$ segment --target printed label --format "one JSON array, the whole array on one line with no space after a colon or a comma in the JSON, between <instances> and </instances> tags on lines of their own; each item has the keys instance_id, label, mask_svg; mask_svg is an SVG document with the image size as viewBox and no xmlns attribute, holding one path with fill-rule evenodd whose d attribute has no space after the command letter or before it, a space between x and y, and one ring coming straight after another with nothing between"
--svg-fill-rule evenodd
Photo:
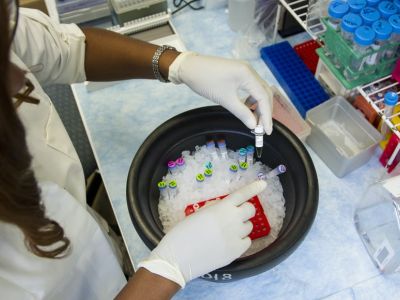
<instances>
[{"instance_id":1,"label":"printed label","mask_svg":"<svg viewBox=\"0 0 400 300\"><path fill-rule=\"evenodd\" d=\"M255 141L255 146L258 147L263 147L263 136L256 136Z\"/></svg>"},{"instance_id":2,"label":"printed label","mask_svg":"<svg viewBox=\"0 0 400 300\"><path fill-rule=\"evenodd\" d=\"M385 270L384 269L389 262L393 257L394 255L394 251L386 237L381 245L375 252L373 256L374 259L378 265L381 270Z\"/></svg>"}]
</instances>

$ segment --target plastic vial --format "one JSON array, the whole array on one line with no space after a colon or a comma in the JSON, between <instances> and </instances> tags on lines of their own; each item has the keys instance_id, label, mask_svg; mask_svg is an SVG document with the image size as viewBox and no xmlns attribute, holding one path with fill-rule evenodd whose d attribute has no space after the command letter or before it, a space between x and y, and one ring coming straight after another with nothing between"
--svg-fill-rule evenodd
<instances>
[{"instance_id":1,"label":"plastic vial","mask_svg":"<svg viewBox=\"0 0 400 300\"><path fill-rule=\"evenodd\" d=\"M183 157L178 158L175 162L178 170L178 171L182 172L185 168L186 166L185 161Z\"/></svg>"},{"instance_id":2,"label":"plastic vial","mask_svg":"<svg viewBox=\"0 0 400 300\"><path fill-rule=\"evenodd\" d=\"M239 164L243 162L246 162L247 152L246 148L240 148L238 154L238 160Z\"/></svg>"},{"instance_id":3,"label":"plastic vial","mask_svg":"<svg viewBox=\"0 0 400 300\"><path fill-rule=\"evenodd\" d=\"M400 181L400 176L396 176L385 180L379 181L369 186L362 198L357 202L354 217L354 222L359 235L369 255L376 266L384 273L390 273L400 271L400 195L399 191Z\"/></svg>"},{"instance_id":4,"label":"plastic vial","mask_svg":"<svg viewBox=\"0 0 400 300\"><path fill-rule=\"evenodd\" d=\"M217 143L221 157L226 160L228 158L228 154L225 140L223 139L219 139Z\"/></svg>"},{"instance_id":5,"label":"plastic vial","mask_svg":"<svg viewBox=\"0 0 400 300\"><path fill-rule=\"evenodd\" d=\"M250 166L254 164L254 157L255 147L251 145L248 145L246 148L247 152L246 161Z\"/></svg>"},{"instance_id":6,"label":"plastic vial","mask_svg":"<svg viewBox=\"0 0 400 300\"><path fill-rule=\"evenodd\" d=\"M341 25L341 34L344 39L349 42L352 43L355 30L362 25L362 19L360 16L353 13L348 13L343 17Z\"/></svg>"},{"instance_id":7,"label":"plastic vial","mask_svg":"<svg viewBox=\"0 0 400 300\"><path fill-rule=\"evenodd\" d=\"M361 10L360 15L364 24L369 26L373 24L374 22L379 20L380 18L380 14L378 10L372 7L366 7ZM357 27L362 25L361 24L357 26Z\"/></svg>"},{"instance_id":8,"label":"plastic vial","mask_svg":"<svg viewBox=\"0 0 400 300\"><path fill-rule=\"evenodd\" d=\"M400 0L393 0L393 3L396 7L399 13L400 11Z\"/></svg>"},{"instance_id":9,"label":"plastic vial","mask_svg":"<svg viewBox=\"0 0 400 300\"><path fill-rule=\"evenodd\" d=\"M161 200L169 199L168 194L167 185L165 181L160 181L160 183L159 181L157 185L158 187L160 192L160 196Z\"/></svg>"},{"instance_id":10,"label":"plastic vial","mask_svg":"<svg viewBox=\"0 0 400 300\"><path fill-rule=\"evenodd\" d=\"M205 169L204 174L205 178L207 179L211 179L211 178L213 174L213 170L211 169Z\"/></svg>"},{"instance_id":11,"label":"plastic vial","mask_svg":"<svg viewBox=\"0 0 400 300\"><path fill-rule=\"evenodd\" d=\"M205 166L206 169L212 169L213 167L213 165L211 161L210 161L206 163Z\"/></svg>"},{"instance_id":12,"label":"plastic vial","mask_svg":"<svg viewBox=\"0 0 400 300\"><path fill-rule=\"evenodd\" d=\"M396 5L389 1L383 1L379 3L378 8L382 18L387 19L389 19L389 17L397 13L397 10Z\"/></svg>"},{"instance_id":13,"label":"plastic vial","mask_svg":"<svg viewBox=\"0 0 400 300\"><path fill-rule=\"evenodd\" d=\"M168 165L168 169L171 174L173 175L177 173L177 167L175 162L173 161L169 161L167 165Z\"/></svg>"},{"instance_id":14,"label":"plastic vial","mask_svg":"<svg viewBox=\"0 0 400 300\"><path fill-rule=\"evenodd\" d=\"M360 13L363 8L367 6L366 0L348 0L348 3L350 12L356 13Z\"/></svg>"},{"instance_id":15,"label":"plastic vial","mask_svg":"<svg viewBox=\"0 0 400 300\"><path fill-rule=\"evenodd\" d=\"M348 13L349 9L349 5L346 2L342 1L333 1L329 3L328 12L328 20L329 24L333 29L337 30L341 21L341 19L344 15Z\"/></svg>"},{"instance_id":16,"label":"plastic vial","mask_svg":"<svg viewBox=\"0 0 400 300\"><path fill-rule=\"evenodd\" d=\"M392 27L392 34L391 39L390 41L394 44L385 52L385 57L390 59L394 57L398 51L399 48L398 43L400 43L400 14L396 14L391 16L388 20Z\"/></svg>"},{"instance_id":17,"label":"plastic vial","mask_svg":"<svg viewBox=\"0 0 400 300\"><path fill-rule=\"evenodd\" d=\"M242 177L247 170L248 168L248 164L247 162L243 162L239 164L239 168L241 175L240 177Z\"/></svg>"},{"instance_id":18,"label":"plastic vial","mask_svg":"<svg viewBox=\"0 0 400 300\"><path fill-rule=\"evenodd\" d=\"M286 166L282 164L280 165L279 165L275 168L266 174L265 177L267 179L269 179L273 177L277 176L286 172Z\"/></svg>"},{"instance_id":19,"label":"plastic vial","mask_svg":"<svg viewBox=\"0 0 400 300\"><path fill-rule=\"evenodd\" d=\"M170 199L174 199L176 197L177 193L177 182L175 180L171 180L169 183L168 188L169 186L169 197Z\"/></svg>"},{"instance_id":20,"label":"plastic vial","mask_svg":"<svg viewBox=\"0 0 400 300\"><path fill-rule=\"evenodd\" d=\"M229 171L230 176L229 180L230 182L237 181L238 179L238 166L236 164L232 164L231 166L230 164Z\"/></svg>"},{"instance_id":21,"label":"plastic vial","mask_svg":"<svg viewBox=\"0 0 400 300\"><path fill-rule=\"evenodd\" d=\"M393 111L394 107L398 102L398 97L397 93L393 92L386 92L384 98L384 102L385 106L383 112L384 116L388 119L389 118L393 115ZM390 128L387 126L385 122L382 122L381 128L381 132L385 137L386 135L386 134L390 132Z\"/></svg>"},{"instance_id":22,"label":"plastic vial","mask_svg":"<svg viewBox=\"0 0 400 300\"><path fill-rule=\"evenodd\" d=\"M367 6L371 7L375 7L379 5L378 4L380 3L380 0L367 0Z\"/></svg>"},{"instance_id":23,"label":"plastic vial","mask_svg":"<svg viewBox=\"0 0 400 300\"><path fill-rule=\"evenodd\" d=\"M383 46L385 46L388 42L392 32L392 27L388 21L382 20L380 20L373 23L372 26L376 36L375 41L372 45L373 50L378 52L375 53L368 57L367 62L368 65L373 66L379 65L380 62L383 55L385 50L380 51L378 50Z\"/></svg>"},{"instance_id":24,"label":"plastic vial","mask_svg":"<svg viewBox=\"0 0 400 300\"><path fill-rule=\"evenodd\" d=\"M258 125L254 128L256 129L252 132L255 134L255 143L256 153L258 158L261 158L262 154L263 145L264 145L263 141L263 137L265 133L265 132L262 125Z\"/></svg>"},{"instance_id":25,"label":"plastic vial","mask_svg":"<svg viewBox=\"0 0 400 300\"><path fill-rule=\"evenodd\" d=\"M205 176L202 174L200 173L196 175L196 180L198 189L202 189L204 186Z\"/></svg>"},{"instance_id":26,"label":"plastic vial","mask_svg":"<svg viewBox=\"0 0 400 300\"><path fill-rule=\"evenodd\" d=\"M260 180L265 180L266 178L265 174L263 172L259 172L257 175L257 178Z\"/></svg>"},{"instance_id":27,"label":"plastic vial","mask_svg":"<svg viewBox=\"0 0 400 300\"><path fill-rule=\"evenodd\" d=\"M361 57L360 58L354 57L350 63L349 69L355 73L359 73L364 71L365 66L365 62L368 57L366 55L370 49L375 39L375 34L371 27L367 26L360 26L355 30L354 37L354 43L353 47L356 51L360 53ZM358 78L358 76L354 76L347 72L345 72L345 76L349 81L354 80Z\"/></svg>"},{"instance_id":28,"label":"plastic vial","mask_svg":"<svg viewBox=\"0 0 400 300\"><path fill-rule=\"evenodd\" d=\"M212 160L216 160L218 159L218 155L217 150L215 146L215 142L213 140L206 142L206 148L208 151L212 159Z\"/></svg>"}]
</instances>

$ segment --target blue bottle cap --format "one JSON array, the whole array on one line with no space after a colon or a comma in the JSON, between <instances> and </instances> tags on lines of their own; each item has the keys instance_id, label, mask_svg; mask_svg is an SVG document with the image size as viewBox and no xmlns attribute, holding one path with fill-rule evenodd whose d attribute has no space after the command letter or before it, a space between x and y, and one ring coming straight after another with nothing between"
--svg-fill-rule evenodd
<instances>
[{"instance_id":1,"label":"blue bottle cap","mask_svg":"<svg viewBox=\"0 0 400 300\"><path fill-rule=\"evenodd\" d=\"M247 152L248 151L244 148L240 148L239 151L239 155L242 156L246 156Z\"/></svg>"},{"instance_id":2,"label":"blue bottle cap","mask_svg":"<svg viewBox=\"0 0 400 300\"><path fill-rule=\"evenodd\" d=\"M226 147L226 143L225 140L221 139L222 140L218 140L217 143L218 147Z\"/></svg>"},{"instance_id":3,"label":"blue bottle cap","mask_svg":"<svg viewBox=\"0 0 400 300\"><path fill-rule=\"evenodd\" d=\"M399 11L400 9L400 0L394 0L393 2L395 6L396 6Z\"/></svg>"},{"instance_id":4,"label":"blue bottle cap","mask_svg":"<svg viewBox=\"0 0 400 300\"><path fill-rule=\"evenodd\" d=\"M348 0L349 9L351 12L358 13L366 6L366 0Z\"/></svg>"},{"instance_id":5,"label":"blue bottle cap","mask_svg":"<svg viewBox=\"0 0 400 300\"><path fill-rule=\"evenodd\" d=\"M387 19L392 15L397 13L397 9L395 5L391 2L387 1L381 1L383 2L379 3L378 8L382 16L382 17Z\"/></svg>"},{"instance_id":6,"label":"blue bottle cap","mask_svg":"<svg viewBox=\"0 0 400 300\"><path fill-rule=\"evenodd\" d=\"M329 16L330 16L334 18L342 18L349 10L349 6L347 3L340 1L332 1L329 6L328 11Z\"/></svg>"},{"instance_id":7,"label":"blue bottle cap","mask_svg":"<svg viewBox=\"0 0 400 300\"><path fill-rule=\"evenodd\" d=\"M368 25L372 24L374 22L379 20L380 18L380 14L378 10L372 7L366 7L362 9L360 14L365 24Z\"/></svg>"},{"instance_id":8,"label":"blue bottle cap","mask_svg":"<svg viewBox=\"0 0 400 300\"><path fill-rule=\"evenodd\" d=\"M393 92L386 92L384 98L384 104L387 105L393 106L397 104L398 100L398 96L397 93Z\"/></svg>"},{"instance_id":9,"label":"blue bottle cap","mask_svg":"<svg viewBox=\"0 0 400 300\"><path fill-rule=\"evenodd\" d=\"M375 33L371 27L367 26L360 26L355 30L354 37L354 41L358 44L364 46L368 46L372 44L374 42L375 38Z\"/></svg>"},{"instance_id":10,"label":"blue bottle cap","mask_svg":"<svg viewBox=\"0 0 400 300\"><path fill-rule=\"evenodd\" d=\"M246 148L247 152L250 153L254 153L255 151L255 147L251 145L248 145Z\"/></svg>"},{"instance_id":11,"label":"blue bottle cap","mask_svg":"<svg viewBox=\"0 0 400 300\"><path fill-rule=\"evenodd\" d=\"M342 30L346 31L347 32L353 33L356 29L357 28L362 25L362 20L360 16L353 13L348 13L343 17L341 25Z\"/></svg>"},{"instance_id":12,"label":"blue bottle cap","mask_svg":"<svg viewBox=\"0 0 400 300\"><path fill-rule=\"evenodd\" d=\"M377 6L380 1L381 0L367 0L367 6L373 7Z\"/></svg>"},{"instance_id":13,"label":"blue bottle cap","mask_svg":"<svg viewBox=\"0 0 400 300\"><path fill-rule=\"evenodd\" d=\"M389 18L389 22L391 25L394 33L400 34L400 14L396 14L394 15L393 15Z\"/></svg>"},{"instance_id":14,"label":"blue bottle cap","mask_svg":"<svg viewBox=\"0 0 400 300\"><path fill-rule=\"evenodd\" d=\"M380 20L373 23L372 27L375 32L376 36L376 39L381 40L385 40L389 39L392 32L392 26L387 21L383 20Z\"/></svg>"}]
</instances>

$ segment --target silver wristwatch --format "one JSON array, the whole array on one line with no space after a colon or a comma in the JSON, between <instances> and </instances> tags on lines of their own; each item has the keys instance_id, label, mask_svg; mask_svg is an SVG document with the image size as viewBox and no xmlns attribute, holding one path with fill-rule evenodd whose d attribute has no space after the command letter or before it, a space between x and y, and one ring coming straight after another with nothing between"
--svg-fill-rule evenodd
<instances>
[{"instance_id":1,"label":"silver wristwatch","mask_svg":"<svg viewBox=\"0 0 400 300\"><path fill-rule=\"evenodd\" d=\"M164 46L159 46L155 52L152 59L152 67L155 78L162 82L169 82L168 77L166 80L161 74L159 68L159 59L162 54L165 50L176 50L174 47L166 45L162 45Z\"/></svg>"}]
</instances>

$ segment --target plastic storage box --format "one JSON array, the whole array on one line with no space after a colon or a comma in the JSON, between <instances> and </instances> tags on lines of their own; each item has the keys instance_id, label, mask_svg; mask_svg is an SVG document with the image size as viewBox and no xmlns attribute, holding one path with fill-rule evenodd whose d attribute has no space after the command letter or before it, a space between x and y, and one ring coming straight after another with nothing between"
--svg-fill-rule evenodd
<instances>
[{"instance_id":1,"label":"plastic storage box","mask_svg":"<svg viewBox=\"0 0 400 300\"><path fill-rule=\"evenodd\" d=\"M369 160L382 137L380 133L365 119L363 115L359 112L343 97L337 96L314 108L308 112L306 118L311 127L311 132L306 141L336 176L342 177L361 166Z\"/></svg>"}]
</instances>

